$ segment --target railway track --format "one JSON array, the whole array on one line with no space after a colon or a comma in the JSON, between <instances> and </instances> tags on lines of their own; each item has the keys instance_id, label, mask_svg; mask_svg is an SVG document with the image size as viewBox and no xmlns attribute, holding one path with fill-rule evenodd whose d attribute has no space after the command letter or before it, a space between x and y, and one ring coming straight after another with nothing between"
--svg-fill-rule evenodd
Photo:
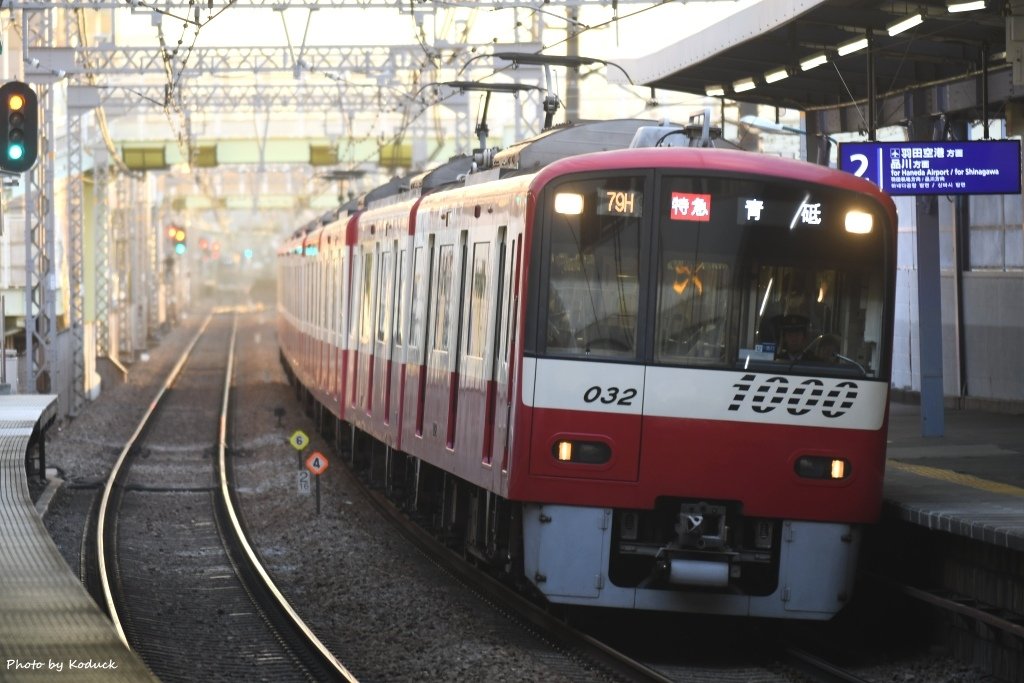
<instances>
[{"instance_id":1,"label":"railway track","mask_svg":"<svg viewBox=\"0 0 1024 683\"><path fill-rule=\"evenodd\" d=\"M711 666L671 655L655 658L630 653L628 647L617 647L601 636L589 633L585 618L573 617L571 624L565 613L549 611L516 592L509 586L476 567L403 512L383 491L358 476L353 478L363 496L430 560L515 625L534 634L574 664L566 674L569 679L581 668L589 672L586 681L617 681L671 683L730 683L869 683L865 679L835 663L784 642L773 643L749 662L731 664L715 663Z\"/></svg>"},{"instance_id":2,"label":"railway track","mask_svg":"<svg viewBox=\"0 0 1024 683\"><path fill-rule=\"evenodd\" d=\"M231 491L228 446L236 321L234 316L210 315L171 372L116 461L102 493L96 525L96 563L104 601L121 639L140 653L150 668L163 680L254 680L299 681L356 680L309 630L274 585L243 532Z\"/></svg>"}]
</instances>

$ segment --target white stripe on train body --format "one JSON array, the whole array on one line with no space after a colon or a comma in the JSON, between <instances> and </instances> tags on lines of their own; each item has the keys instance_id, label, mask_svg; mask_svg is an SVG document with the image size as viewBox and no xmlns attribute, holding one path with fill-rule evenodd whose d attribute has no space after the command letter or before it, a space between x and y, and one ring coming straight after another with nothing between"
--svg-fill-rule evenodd
<instances>
[{"instance_id":1,"label":"white stripe on train body","mask_svg":"<svg viewBox=\"0 0 1024 683\"><path fill-rule=\"evenodd\" d=\"M888 383L862 379L815 377L750 372L658 367L589 361L523 358L523 402L530 407L679 418L867 430L878 430L883 423L888 395Z\"/></svg>"}]
</instances>

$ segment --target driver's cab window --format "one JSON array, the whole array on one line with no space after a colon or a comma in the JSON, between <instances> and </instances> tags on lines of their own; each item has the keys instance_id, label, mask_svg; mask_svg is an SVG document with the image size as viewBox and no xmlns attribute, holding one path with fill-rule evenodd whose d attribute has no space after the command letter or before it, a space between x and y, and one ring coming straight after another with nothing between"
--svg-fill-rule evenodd
<instances>
[{"instance_id":1,"label":"driver's cab window","mask_svg":"<svg viewBox=\"0 0 1024 683\"><path fill-rule=\"evenodd\" d=\"M771 362L789 365L800 364L859 366L866 375L877 370L878 322L882 303L880 289L857 274L833 269L753 265L754 274L749 292L747 327L741 334L740 361L745 362Z\"/></svg>"},{"instance_id":2,"label":"driver's cab window","mask_svg":"<svg viewBox=\"0 0 1024 683\"><path fill-rule=\"evenodd\" d=\"M545 347L550 355L622 358L635 358L637 351L637 316L639 304L639 262L644 180L640 177L615 177L565 183L549 194L548 221L547 297Z\"/></svg>"},{"instance_id":3,"label":"driver's cab window","mask_svg":"<svg viewBox=\"0 0 1024 683\"><path fill-rule=\"evenodd\" d=\"M725 360L726 347L727 315L730 310L731 283L732 269L728 263L700 259L692 252L667 249L662 252L662 262L659 269L658 305L656 341L656 360L673 363L694 364L719 364Z\"/></svg>"}]
</instances>

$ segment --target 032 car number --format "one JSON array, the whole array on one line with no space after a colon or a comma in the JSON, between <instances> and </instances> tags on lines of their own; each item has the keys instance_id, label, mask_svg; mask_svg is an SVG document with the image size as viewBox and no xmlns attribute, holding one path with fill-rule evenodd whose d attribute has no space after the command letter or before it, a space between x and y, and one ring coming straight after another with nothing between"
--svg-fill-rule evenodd
<instances>
[{"instance_id":1,"label":"032 car number","mask_svg":"<svg viewBox=\"0 0 1024 683\"><path fill-rule=\"evenodd\" d=\"M616 386L604 387L596 385L587 389L583 395L583 400L588 403L600 402L606 404L612 404L628 406L632 404L632 400L638 395L638 390L631 387L618 387Z\"/></svg>"}]
</instances>

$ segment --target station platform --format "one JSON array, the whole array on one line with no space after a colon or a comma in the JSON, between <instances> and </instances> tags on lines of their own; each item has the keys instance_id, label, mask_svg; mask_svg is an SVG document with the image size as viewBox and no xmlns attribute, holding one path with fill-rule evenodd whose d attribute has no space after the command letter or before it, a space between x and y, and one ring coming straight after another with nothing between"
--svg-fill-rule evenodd
<instances>
[{"instance_id":1,"label":"station platform","mask_svg":"<svg viewBox=\"0 0 1024 683\"><path fill-rule=\"evenodd\" d=\"M883 521L899 520L1013 551L1024 552L1024 416L968 410L945 410L944 436L921 437L920 408L915 405L891 403L884 492Z\"/></svg>"},{"instance_id":2,"label":"station platform","mask_svg":"<svg viewBox=\"0 0 1024 683\"><path fill-rule=\"evenodd\" d=\"M106 683L118 681L157 681L139 657L122 643L113 626L68 567L46 529L31 499L27 485L26 464L27 451L34 432L39 436L57 412L57 395L0 395L0 680L13 683L52 681L83 683Z\"/></svg>"}]
</instances>

